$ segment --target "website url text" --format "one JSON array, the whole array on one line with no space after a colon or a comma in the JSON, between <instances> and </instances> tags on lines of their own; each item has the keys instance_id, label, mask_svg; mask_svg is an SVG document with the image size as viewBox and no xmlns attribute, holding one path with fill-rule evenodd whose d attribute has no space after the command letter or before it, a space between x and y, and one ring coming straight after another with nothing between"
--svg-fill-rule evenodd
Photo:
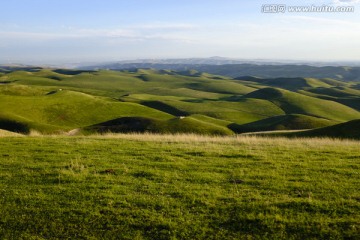
<instances>
[{"instance_id":1,"label":"website url text","mask_svg":"<svg viewBox=\"0 0 360 240\"><path fill-rule=\"evenodd\" d=\"M314 5L302 6L288 6L284 4L264 4L261 9L262 13L284 13L288 12L291 13L353 13L355 10L355 6L338 6L324 5L318 6Z\"/></svg>"}]
</instances>

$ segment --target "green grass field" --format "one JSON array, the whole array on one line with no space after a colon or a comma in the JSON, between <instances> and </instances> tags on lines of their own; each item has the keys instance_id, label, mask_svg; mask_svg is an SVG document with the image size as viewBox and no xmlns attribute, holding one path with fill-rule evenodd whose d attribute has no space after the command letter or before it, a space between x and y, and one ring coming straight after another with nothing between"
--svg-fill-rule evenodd
<instances>
[{"instance_id":1,"label":"green grass field","mask_svg":"<svg viewBox=\"0 0 360 240\"><path fill-rule=\"evenodd\" d=\"M323 139L279 139L248 137L208 137L197 135L113 135L106 136L74 137L51 136L45 137L0 137L0 239L7 239L355 239L360 238L360 143L355 141Z\"/></svg>"}]
</instances>

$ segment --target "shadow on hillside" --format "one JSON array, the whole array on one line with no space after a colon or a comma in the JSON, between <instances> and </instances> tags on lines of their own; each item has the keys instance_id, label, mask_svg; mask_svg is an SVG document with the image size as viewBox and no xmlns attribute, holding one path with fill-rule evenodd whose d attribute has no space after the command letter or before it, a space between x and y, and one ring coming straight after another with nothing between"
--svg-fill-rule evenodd
<instances>
[{"instance_id":1,"label":"shadow on hillside","mask_svg":"<svg viewBox=\"0 0 360 240\"><path fill-rule=\"evenodd\" d=\"M0 129L7 130L13 132L19 133L26 134L30 133L30 128L25 124L11 120L4 119L0 119Z\"/></svg>"}]
</instances>

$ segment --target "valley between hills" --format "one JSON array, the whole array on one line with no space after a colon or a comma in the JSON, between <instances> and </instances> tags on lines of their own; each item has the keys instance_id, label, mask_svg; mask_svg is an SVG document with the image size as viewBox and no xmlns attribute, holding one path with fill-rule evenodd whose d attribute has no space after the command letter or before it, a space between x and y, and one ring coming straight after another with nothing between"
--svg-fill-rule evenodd
<instances>
[{"instance_id":1,"label":"valley between hills","mask_svg":"<svg viewBox=\"0 0 360 240\"><path fill-rule=\"evenodd\" d=\"M360 83L355 81L343 81L327 78L304 78L300 77L288 78L263 78L251 76L239 76L235 78L189 70L184 71L145 69L121 70L89 70L49 69L30 67L21 69L2 67L0 71L0 128L2 132L7 131L26 135L35 132L42 134L68 134L74 133L82 135L112 133L158 133L162 134L191 133L210 135L227 135L256 133L286 136L325 136L339 138L360 138L360 133L354 130L360 123Z\"/></svg>"}]
</instances>

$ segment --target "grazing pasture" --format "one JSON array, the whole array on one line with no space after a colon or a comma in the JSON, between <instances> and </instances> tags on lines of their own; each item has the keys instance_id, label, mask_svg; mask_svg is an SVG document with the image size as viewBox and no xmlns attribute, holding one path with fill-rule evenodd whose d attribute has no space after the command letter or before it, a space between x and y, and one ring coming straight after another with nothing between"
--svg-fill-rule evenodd
<instances>
[{"instance_id":1,"label":"grazing pasture","mask_svg":"<svg viewBox=\"0 0 360 240\"><path fill-rule=\"evenodd\" d=\"M267 138L246 136L213 137L198 135L109 134L81 137L49 136L12 136L4 131L4 137L0 138L0 235L2 239L48 239L63 238L98 239L102 238L113 239L308 239L359 239L360 225L360 143L356 141L312 138L304 139Z\"/></svg>"}]
</instances>

